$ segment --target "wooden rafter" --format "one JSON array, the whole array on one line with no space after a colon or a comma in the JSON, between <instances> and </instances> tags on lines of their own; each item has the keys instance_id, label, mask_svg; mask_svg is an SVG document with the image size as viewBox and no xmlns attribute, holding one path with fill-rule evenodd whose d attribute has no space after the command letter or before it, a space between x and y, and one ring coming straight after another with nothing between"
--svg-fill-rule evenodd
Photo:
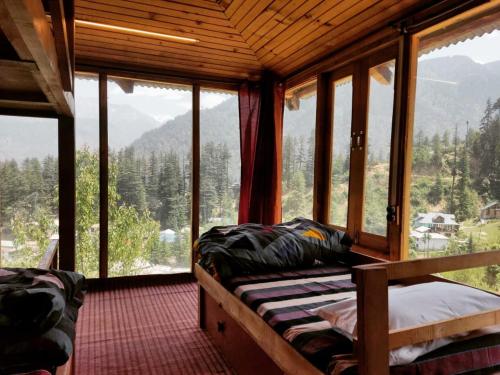
<instances>
[{"instance_id":1,"label":"wooden rafter","mask_svg":"<svg viewBox=\"0 0 500 375\"><path fill-rule=\"evenodd\" d=\"M20 59L24 62L33 62L37 68L32 71L33 77L58 114L69 116L74 116L74 101L72 91L64 91L59 73L58 54L51 29L46 17L41 0L0 0L0 26L3 32L16 51Z\"/></svg>"}]
</instances>

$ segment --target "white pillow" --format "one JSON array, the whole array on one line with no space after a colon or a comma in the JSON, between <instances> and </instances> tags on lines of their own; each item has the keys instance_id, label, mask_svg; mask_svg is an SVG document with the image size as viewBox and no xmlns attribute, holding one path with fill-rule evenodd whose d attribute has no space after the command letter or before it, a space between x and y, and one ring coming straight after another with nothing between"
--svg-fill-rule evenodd
<instances>
[{"instance_id":1,"label":"white pillow","mask_svg":"<svg viewBox=\"0 0 500 375\"><path fill-rule=\"evenodd\" d=\"M436 321L448 319L487 310L500 308L500 297L477 289L447 282L432 282L402 287L389 287L389 330L406 328ZM354 297L315 309L311 311L329 322L335 330L352 340L356 335L357 313L357 301ZM453 342L464 338L469 333L465 333L418 344L402 347L391 351L389 361L391 366L411 363L420 356ZM472 333L476 336L492 332L491 329ZM500 326L496 326L495 331L500 330Z\"/></svg>"}]
</instances>

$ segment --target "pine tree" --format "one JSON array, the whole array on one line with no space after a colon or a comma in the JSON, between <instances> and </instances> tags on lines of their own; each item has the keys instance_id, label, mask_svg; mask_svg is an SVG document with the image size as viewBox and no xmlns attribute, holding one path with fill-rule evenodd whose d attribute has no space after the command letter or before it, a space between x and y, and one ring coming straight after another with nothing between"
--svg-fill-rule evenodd
<instances>
[{"instance_id":1,"label":"pine tree","mask_svg":"<svg viewBox=\"0 0 500 375\"><path fill-rule=\"evenodd\" d=\"M432 151L431 164L434 169L435 167L435 170L440 171L443 165L443 154L441 146L441 141L439 136L437 132L433 137L432 140Z\"/></svg>"},{"instance_id":2,"label":"pine tree","mask_svg":"<svg viewBox=\"0 0 500 375\"><path fill-rule=\"evenodd\" d=\"M428 194L428 201L431 203L435 205L440 203L442 199L444 191L444 188L441 176L441 173L437 173L436 179Z\"/></svg>"}]
</instances>

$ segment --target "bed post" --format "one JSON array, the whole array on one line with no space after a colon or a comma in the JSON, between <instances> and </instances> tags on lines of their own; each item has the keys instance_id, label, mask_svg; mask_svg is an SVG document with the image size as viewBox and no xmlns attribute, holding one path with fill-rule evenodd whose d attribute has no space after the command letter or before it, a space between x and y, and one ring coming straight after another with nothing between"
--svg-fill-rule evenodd
<instances>
[{"instance_id":1,"label":"bed post","mask_svg":"<svg viewBox=\"0 0 500 375\"><path fill-rule=\"evenodd\" d=\"M206 293L202 286L198 283L198 320L199 328L202 329L206 329L206 302L205 293Z\"/></svg>"},{"instance_id":2,"label":"bed post","mask_svg":"<svg viewBox=\"0 0 500 375\"><path fill-rule=\"evenodd\" d=\"M356 269L357 299L357 340L355 348L359 366L359 374L364 375L376 374L379 375L389 375L389 360L388 355L389 349L388 298L388 279L386 267L375 267L370 270Z\"/></svg>"}]
</instances>

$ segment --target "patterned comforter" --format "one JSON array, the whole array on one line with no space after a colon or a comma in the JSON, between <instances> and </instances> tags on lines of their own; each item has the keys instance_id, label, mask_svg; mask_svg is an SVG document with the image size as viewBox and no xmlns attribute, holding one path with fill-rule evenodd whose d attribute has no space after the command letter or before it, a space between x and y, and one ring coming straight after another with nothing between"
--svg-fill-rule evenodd
<instances>
[{"instance_id":1,"label":"patterned comforter","mask_svg":"<svg viewBox=\"0 0 500 375\"><path fill-rule=\"evenodd\" d=\"M223 281L237 275L279 271L310 266L317 262L330 263L336 261L348 261L352 241L345 233L305 218L297 218L288 222L274 225L246 224L235 226L215 227L201 236L195 246L198 256L199 264L217 279Z\"/></svg>"},{"instance_id":2,"label":"patterned comforter","mask_svg":"<svg viewBox=\"0 0 500 375\"><path fill-rule=\"evenodd\" d=\"M6 374L41 369L52 369L65 363L73 351L73 344L75 336L75 324L80 306L82 305L85 287L85 280L82 275L71 272L52 270L9 268L11 269L0 269L0 374Z\"/></svg>"},{"instance_id":3,"label":"patterned comforter","mask_svg":"<svg viewBox=\"0 0 500 375\"><path fill-rule=\"evenodd\" d=\"M356 363L352 358L352 342L332 329L329 323L309 311L313 309L355 295L355 285L351 283L350 268L339 264L326 267L314 267L309 269L256 275L245 275L232 278L226 283L227 288L259 315L277 332L285 338L298 351L318 368L327 374L356 374ZM452 344L425 355L410 365L391 367L391 374L404 375L431 374L492 374L500 370L500 334L498 333Z\"/></svg>"}]
</instances>

